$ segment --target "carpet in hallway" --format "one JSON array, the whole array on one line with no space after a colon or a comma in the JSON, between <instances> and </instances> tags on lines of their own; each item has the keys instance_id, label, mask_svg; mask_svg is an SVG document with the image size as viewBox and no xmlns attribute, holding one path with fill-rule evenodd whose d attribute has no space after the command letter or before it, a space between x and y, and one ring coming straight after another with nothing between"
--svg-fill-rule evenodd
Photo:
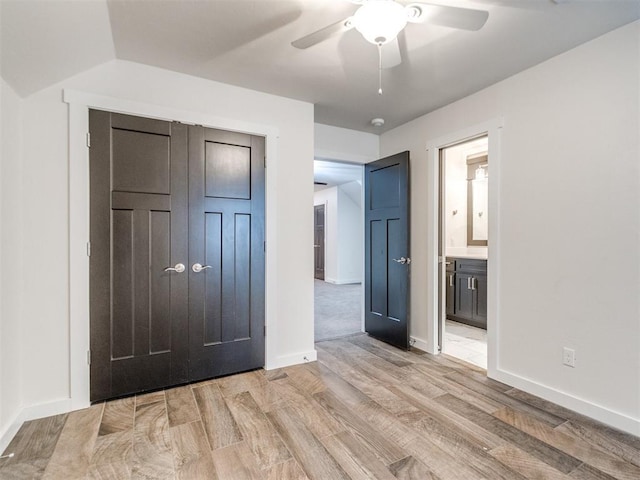
<instances>
[{"instance_id":1,"label":"carpet in hallway","mask_svg":"<svg viewBox=\"0 0 640 480\"><path fill-rule=\"evenodd\" d=\"M315 321L314 326L315 342L349 335L361 332L361 308L362 284L355 284L337 285L314 279L315 305Z\"/></svg>"}]
</instances>

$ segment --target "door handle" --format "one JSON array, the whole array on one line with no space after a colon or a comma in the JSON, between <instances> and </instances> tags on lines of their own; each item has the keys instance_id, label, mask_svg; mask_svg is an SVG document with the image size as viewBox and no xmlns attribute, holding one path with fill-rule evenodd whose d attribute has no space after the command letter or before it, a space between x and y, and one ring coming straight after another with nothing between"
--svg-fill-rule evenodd
<instances>
[{"instance_id":1,"label":"door handle","mask_svg":"<svg viewBox=\"0 0 640 480\"><path fill-rule=\"evenodd\" d=\"M401 257L400 259L394 259L392 260L403 265L406 264L410 264L411 262L410 258Z\"/></svg>"},{"instance_id":2,"label":"door handle","mask_svg":"<svg viewBox=\"0 0 640 480\"><path fill-rule=\"evenodd\" d=\"M449 285L450 287L454 287L453 274L451 275L449 275Z\"/></svg>"},{"instance_id":3,"label":"door handle","mask_svg":"<svg viewBox=\"0 0 640 480\"><path fill-rule=\"evenodd\" d=\"M467 280L467 289L471 290L471 282L472 278L470 277L468 277Z\"/></svg>"},{"instance_id":4,"label":"door handle","mask_svg":"<svg viewBox=\"0 0 640 480\"><path fill-rule=\"evenodd\" d=\"M195 263L192 267L193 272L198 273L206 269L212 268L212 266L208 265L204 265L204 266L199 263Z\"/></svg>"},{"instance_id":5,"label":"door handle","mask_svg":"<svg viewBox=\"0 0 640 480\"><path fill-rule=\"evenodd\" d=\"M473 277L471 279L471 288L472 290L476 290L477 284L477 278Z\"/></svg>"},{"instance_id":6,"label":"door handle","mask_svg":"<svg viewBox=\"0 0 640 480\"><path fill-rule=\"evenodd\" d=\"M164 268L164 272L174 271L178 273L182 273L184 272L186 268L184 264L180 263L178 263L173 267L168 267Z\"/></svg>"},{"instance_id":7,"label":"door handle","mask_svg":"<svg viewBox=\"0 0 640 480\"><path fill-rule=\"evenodd\" d=\"M314 245L314 248L320 248L320 245L316 245L318 244Z\"/></svg>"}]
</instances>

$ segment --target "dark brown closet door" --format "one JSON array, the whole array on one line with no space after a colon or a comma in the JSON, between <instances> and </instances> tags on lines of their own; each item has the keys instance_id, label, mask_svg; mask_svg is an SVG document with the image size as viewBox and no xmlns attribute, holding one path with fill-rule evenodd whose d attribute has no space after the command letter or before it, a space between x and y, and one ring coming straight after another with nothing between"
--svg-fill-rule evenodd
<instances>
[{"instance_id":1,"label":"dark brown closet door","mask_svg":"<svg viewBox=\"0 0 640 480\"><path fill-rule=\"evenodd\" d=\"M197 380L257 368L264 365L264 249L264 161L265 147L264 138L195 126L189 130L189 207L190 211L189 280L190 379Z\"/></svg>"},{"instance_id":2,"label":"dark brown closet door","mask_svg":"<svg viewBox=\"0 0 640 480\"><path fill-rule=\"evenodd\" d=\"M168 269L188 262L187 129L185 125L91 110L90 115L90 128L92 143L90 150L90 186L91 190L90 227L91 252L90 263L91 399L95 401L163 387L188 381L188 330L187 317L188 273Z\"/></svg>"}]
</instances>

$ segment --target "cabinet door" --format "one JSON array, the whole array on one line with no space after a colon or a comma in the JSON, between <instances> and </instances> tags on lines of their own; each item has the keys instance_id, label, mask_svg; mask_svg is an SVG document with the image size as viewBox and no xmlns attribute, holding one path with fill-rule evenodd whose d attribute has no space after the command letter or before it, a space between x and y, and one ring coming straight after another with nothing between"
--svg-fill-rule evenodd
<instances>
[{"instance_id":1,"label":"cabinet door","mask_svg":"<svg viewBox=\"0 0 640 480\"><path fill-rule=\"evenodd\" d=\"M474 309L473 304L473 291L470 287L473 275L469 274L461 273L456 273L455 278L455 315L459 317L470 319L472 318Z\"/></svg>"},{"instance_id":2,"label":"cabinet door","mask_svg":"<svg viewBox=\"0 0 640 480\"><path fill-rule=\"evenodd\" d=\"M473 320L482 325L482 328L486 329L487 317L487 275L480 275L476 274L472 279L474 288L473 293L474 297L473 302Z\"/></svg>"},{"instance_id":3,"label":"cabinet door","mask_svg":"<svg viewBox=\"0 0 640 480\"><path fill-rule=\"evenodd\" d=\"M455 315L455 291L456 293L455 280L456 274L453 272L446 272L446 315L448 316Z\"/></svg>"}]
</instances>

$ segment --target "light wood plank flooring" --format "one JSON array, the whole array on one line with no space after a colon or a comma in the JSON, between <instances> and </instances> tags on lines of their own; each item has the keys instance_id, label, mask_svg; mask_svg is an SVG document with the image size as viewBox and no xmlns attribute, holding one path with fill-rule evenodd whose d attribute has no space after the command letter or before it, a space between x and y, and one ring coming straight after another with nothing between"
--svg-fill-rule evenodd
<instances>
[{"instance_id":1,"label":"light wood plank flooring","mask_svg":"<svg viewBox=\"0 0 640 480\"><path fill-rule=\"evenodd\" d=\"M558 406L486 378L483 370L446 356L435 357L419 352L403 352L363 335L318 343L318 362L271 371L256 371L92 406L84 410L25 423L5 452L15 454L13 458L0 460L0 479L263 479L267 480L412 479L508 480L529 479L640 479L640 439L613 429Z\"/></svg>"}]
</instances>

